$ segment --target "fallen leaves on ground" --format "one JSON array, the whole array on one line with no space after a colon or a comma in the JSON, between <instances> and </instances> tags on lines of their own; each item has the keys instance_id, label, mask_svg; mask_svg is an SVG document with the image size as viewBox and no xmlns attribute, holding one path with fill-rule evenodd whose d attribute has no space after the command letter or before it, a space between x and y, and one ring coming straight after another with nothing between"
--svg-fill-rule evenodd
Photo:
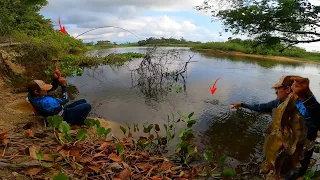
<instances>
[{"instance_id":1,"label":"fallen leaves on ground","mask_svg":"<svg viewBox=\"0 0 320 180\"><path fill-rule=\"evenodd\" d=\"M27 175L34 176L38 174L43 168L29 168L26 172Z\"/></svg>"},{"instance_id":2,"label":"fallen leaves on ground","mask_svg":"<svg viewBox=\"0 0 320 180\"><path fill-rule=\"evenodd\" d=\"M109 158L114 161L117 162L121 162L122 160L123 159L119 156L113 153L109 155Z\"/></svg>"},{"instance_id":3,"label":"fallen leaves on ground","mask_svg":"<svg viewBox=\"0 0 320 180\"><path fill-rule=\"evenodd\" d=\"M131 176L131 174L130 170L126 169L122 170L124 171L121 171L118 177L119 178L122 180L130 180Z\"/></svg>"},{"instance_id":4,"label":"fallen leaves on ground","mask_svg":"<svg viewBox=\"0 0 320 180\"><path fill-rule=\"evenodd\" d=\"M28 137L34 137L35 136L32 130L30 129L29 129L25 131L25 135Z\"/></svg>"},{"instance_id":5,"label":"fallen leaves on ground","mask_svg":"<svg viewBox=\"0 0 320 180\"><path fill-rule=\"evenodd\" d=\"M188 178L195 175L198 171L191 171L191 168L174 164L160 154L155 154L140 149L136 149L137 145L130 137L119 140L91 142L87 142L67 143L63 145L58 144L53 135L44 131L40 132L49 136L42 140L35 138L30 138L34 132L28 130L21 134L21 139L20 143L13 143L7 148L15 148L18 156L14 156L11 154L10 158L13 159L21 157L29 157L42 163L25 169L24 173L35 178L47 177L48 171L55 171L56 175L62 168L64 174L77 179L94 177L94 179L103 179L107 177L112 177L112 179L119 179L123 180L132 179L172 179L183 178ZM0 138L6 139L6 132L0 132ZM121 151L117 150L117 144L121 144L123 146ZM15 139L8 136L12 142L17 140ZM179 173L185 170L185 173L181 174Z\"/></svg>"}]
</instances>

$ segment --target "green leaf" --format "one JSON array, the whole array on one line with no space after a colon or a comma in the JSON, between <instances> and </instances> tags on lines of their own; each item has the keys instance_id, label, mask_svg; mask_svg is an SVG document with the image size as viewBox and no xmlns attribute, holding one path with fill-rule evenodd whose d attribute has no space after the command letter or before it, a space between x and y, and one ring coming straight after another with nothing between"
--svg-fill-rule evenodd
<instances>
[{"instance_id":1,"label":"green leaf","mask_svg":"<svg viewBox=\"0 0 320 180\"><path fill-rule=\"evenodd\" d=\"M168 128L166 124L163 125L166 131L168 131Z\"/></svg>"},{"instance_id":2,"label":"green leaf","mask_svg":"<svg viewBox=\"0 0 320 180\"><path fill-rule=\"evenodd\" d=\"M212 152L207 150L207 152L206 150L203 154L204 158L208 161L211 161L213 158L213 153Z\"/></svg>"},{"instance_id":3,"label":"green leaf","mask_svg":"<svg viewBox=\"0 0 320 180\"><path fill-rule=\"evenodd\" d=\"M189 114L188 116L189 120L194 114L194 112L193 112Z\"/></svg>"},{"instance_id":4,"label":"green leaf","mask_svg":"<svg viewBox=\"0 0 320 180\"><path fill-rule=\"evenodd\" d=\"M41 161L43 159L44 155L41 151L37 151L39 152L36 152L36 156L39 161Z\"/></svg>"},{"instance_id":5,"label":"green leaf","mask_svg":"<svg viewBox=\"0 0 320 180\"><path fill-rule=\"evenodd\" d=\"M166 133L167 139L169 142L172 138L172 136L170 132L168 131Z\"/></svg>"},{"instance_id":6,"label":"green leaf","mask_svg":"<svg viewBox=\"0 0 320 180\"><path fill-rule=\"evenodd\" d=\"M76 137L78 140L84 141L87 137L87 131L84 129L80 129L77 134Z\"/></svg>"},{"instance_id":7,"label":"green leaf","mask_svg":"<svg viewBox=\"0 0 320 180\"><path fill-rule=\"evenodd\" d=\"M179 109L177 112L182 118L183 114Z\"/></svg>"},{"instance_id":8,"label":"green leaf","mask_svg":"<svg viewBox=\"0 0 320 180\"><path fill-rule=\"evenodd\" d=\"M189 146L188 149L188 155L190 155L194 153L195 151L195 147L193 146Z\"/></svg>"},{"instance_id":9,"label":"green leaf","mask_svg":"<svg viewBox=\"0 0 320 180\"><path fill-rule=\"evenodd\" d=\"M150 124L148 127L148 132L150 132L153 128L153 124Z\"/></svg>"},{"instance_id":10,"label":"green leaf","mask_svg":"<svg viewBox=\"0 0 320 180\"><path fill-rule=\"evenodd\" d=\"M126 129L127 128L125 128L121 126L120 127L120 128L125 136L127 131Z\"/></svg>"},{"instance_id":11,"label":"green leaf","mask_svg":"<svg viewBox=\"0 0 320 180\"><path fill-rule=\"evenodd\" d=\"M233 177L237 175L237 174L235 170L224 170L222 174L226 177Z\"/></svg>"},{"instance_id":12,"label":"green leaf","mask_svg":"<svg viewBox=\"0 0 320 180\"><path fill-rule=\"evenodd\" d=\"M315 172L314 171L309 169L304 176L306 178L310 178L311 179L315 174Z\"/></svg>"},{"instance_id":13,"label":"green leaf","mask_svg":"<svg viewBox=\"0 0 320 180\"><path fill-rule=\"evenodd\" d=\"M210 176L215 177L220 177L221 175L221 173L215 173L217 174L213 174Z\"/></svg>"},{"instance_id":14,"label":"green leaf","mask_svg":"<svg viewBox=\"0 0 320 180\"><path fill-rule=\"evenodd\" d=\"M61 124L59 126L59 130L63 133L68 133L69 132L71 128L66 121L65 121L61 122Z\"/></svg>"},{"instance_id":15,"label":"green leaf","mask_svg":"<svg viewBox=\"0 0 320 180\"><path fill-rule=\"evenodd\" d=\"M52 154L54 155L50 155L49 158L54 159L56 159L62 156L61 154Z\"/></svg>"},{"instance_id":16,"label":"green leaf","mask_svg":"<svg viewBox=\"0 0 320 180\"><path fill-rule=\"evenodd\" d=\"M189 156L185 159L184 164L189 164L192 158L192 157Z\"/></svg>"},{"instance_id":17,"label":"green leaf","mask_svg":"<svg viewBox=\"0 0 320 180\"><path fill-rule=\"evenodd\" d=\"M116 146L117 154L119 154L119 155L123 153L124 149L123 145L119 143L117 143Z\"/></svg>"},{"instance_id":18,"label":"green leaf","mask_svg":"<svg viewBox=\"0 0 320 180\"><path fill-rule=\"evenodd\" d=\"M131 128L130 126L127 122L125 123L129 131Z\"/></svg>"},{"instance_id":19,"label":"green leaf","mask_svg":"<svg viewBox=\"0 0 320 180\"><path fill-rule=\"evenodd\" d=\"M58 128L60 124L63 120L63 118L61 116L57 115L55 116L49 116L48 118L48 122L52 127L57 128Z\"/></svg>"},{"instance_id":20,"label":"green leaf","mask_svg":"<svg viewBox=\"0 0 320 180\"><path fill-rule=\"evenodd\" d=\"M92 119L87 118L85 121L84 121L87 126L91 128L92 127L96 124L96 121Z\"/></svg>"},{"instance_id":21,"label":"green leaf","mask_svg":"<svg viewBox=\"0 0 320 180\"><path fill-rule=\"evenodd\" d=\"M196 124L196 120L190 120L188 121L187 122L187 127L190 128L195 124Z\"/></svg>"},{"instance_id":22,"label":"green leaf","mask_svg":"<svg viewBox=\"0 0 320 180\"><path fill-rule=\"evenodd\" d=\"M54 176L53 180L69 180L68 176L64 174L61 172L56 176Z\"/></svg>"},{"instance_id":23,"label":"green leaf","mask_svg":"<svg viewBox=\"0 0 320 180\"><path fill-rule=\"evenodd\" d=\"M109 128L105 130L104 135L107 136L108 136L109 132L110 134L112 130L110 129L112 128Z\"/></svg>"},{"instance_id":24,"label":"green leaf","mask_svg":"<svg viewBox=\"0 0 320 180\"><path fill-rule=\"evenodd\" d=\"M100 136L102 136L105 132L106 131L104 127L99 127L97 130L97 134Z\"/></svg>"},{"instance_id":25,"label":"green leaf","mask_svg":"<svg viewBox=\"0 0 320 180\"><path fill-rule=\"evenodd\" d=\"M69 134L68 133L64 133L64 135L63 135L65 139L69 142L72 142L73 141Z\"/></svg>"},{"instance_id":26,"label":"green leaf","mask_svg":"<svg viewBox=\"0 0 320 180\"><path fill-rule=\"evenodd\" d=\"M99 120L95 120L96 127L99 128L101 127L101 124Z\"/></svg>"},{"instance_id":27,"label":"green leaf","mask_svg":"<svg viewBox=\"0 0 320 180\"><path fill-rule=\"evenodd\" d=\"M218 159L218 163L221 167L222 166L224 165L227 158L227 156L223 155L225 156L220 157L219 161Z\"/></svg>"}]
</instances>

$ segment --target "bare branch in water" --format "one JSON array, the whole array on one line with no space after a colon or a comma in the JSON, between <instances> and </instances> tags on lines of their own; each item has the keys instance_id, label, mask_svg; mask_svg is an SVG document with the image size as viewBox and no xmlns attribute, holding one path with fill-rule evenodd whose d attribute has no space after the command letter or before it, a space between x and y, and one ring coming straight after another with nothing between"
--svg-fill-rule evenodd
<instances>
[{"instance_id":1,"label":"bare branch in water","mask_svg":"<svg viewBox=\"0 0 320 180\"><path fill-rule=\"evenodd\" d=\"M141 62L137 68L131 71L132 83L132 87L135 88L137 87L140 91L143 94L149 99L147 100L161 101L163 97L173 90L173 89L177 89L186 91L186 85L185 76L186 78L188 64L196 61L191 61L194 56L189 56L189 58L186 62L181 62L180 52L175 49L167 50L161 50L155 46L148 49L145 58Z\"/></svg>"}]
</instances>

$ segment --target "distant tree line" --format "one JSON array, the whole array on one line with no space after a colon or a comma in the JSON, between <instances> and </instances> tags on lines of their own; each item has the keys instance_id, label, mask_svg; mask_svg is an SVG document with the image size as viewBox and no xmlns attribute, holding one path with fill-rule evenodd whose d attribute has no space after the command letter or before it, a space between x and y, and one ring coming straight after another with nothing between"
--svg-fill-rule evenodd
<instances>
[{"instance_id":1,"label":"distant tree line","mask_svg":"<svg viewBox=\"0 0 320 180\"><path fill-rule=\"evenodd\" d=\"M167 44L189 44L202 43L198 41L199 42L188 41L183 38L183 37L179 39L171 38L165 38L163 37L159 38L151 37L144 40L138 41L138 45L141 46L149 45L153 45L158 44L156 45Z\"/></svg>"}]
</instances>

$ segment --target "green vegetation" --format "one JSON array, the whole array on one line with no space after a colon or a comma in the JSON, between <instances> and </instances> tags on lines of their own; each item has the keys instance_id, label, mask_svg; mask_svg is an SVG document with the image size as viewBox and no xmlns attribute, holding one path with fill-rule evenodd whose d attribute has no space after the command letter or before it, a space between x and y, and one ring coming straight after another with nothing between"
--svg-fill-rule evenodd
<instances>
[{"instance_id":1,"label":"green vegetation","mask_svg":"<svg viewBox=\"0 0 320 180\"><path fill-rule=\"evenodd\" d=\"M83 67L92 67L100 65L104 65L109 64L107 65L121 66L126 62L131 60L135 58L142 58L146 55L143 54L130 52L129 53L115 54L109 54L108 56L102 57L93 57L74 55L68 55L61 57L61 61L58 64L58 66L61 71L65 76L80 75L82 74L82 71ZM51 74L52 70L45 71L50 78Z\"/></svg>"},{"instance_id":2,"label":"green vegetation","mask_svg":"<svg viewBox=\"0 0 320 180\"><path fill-rule=\"evenodd\" d=\"M303 60L307 60L320 61L320 53L314 52L308 52L305 50L301 48L292 46L294 47L285 48L285 47L286 46L279 42L280 43L274 44L269 44L259 43L258 41L252 40L248 40L234 39L228 38L230 39L226 42L212 42L195 45L192 49L197 51L208 50L234 51L241 52L248 54L268 55L275 56L283 56L290 57Z\"/></svg>"},{"instance_id":3,"label":"green vegetation","mask_svg":"<svg viewBox=\"0 0 320 180\"><path fill-rule=\"evenodd\" d=\"M98 41L95 45L93 42L85 44L80 40L76 39L68 34L62 34L60 31L54 30L53 25L50 19L46 19L39 14L40 9L47 4L47 0L37 0L33 1L29 0L15 0L15 4L10 0L4 0L0 2L0 44L3 43L13 42L19 44L13 49L9 49L17 55L14 59L15 63L22 65L26 70L24 74L20 74L16 76L8 76L5 78L8 83L16 87L23 87L33 78L48 80L51 78L51 73L55 66L55 60L61 60L58 64L64 76L78 74L78 75L82 74L82 68L86 66L96 66L102 64L107 64L119 66L134 58L140 58L145 55L135 53L111 54L106 57L88 57L84 56L84 53L91 50L100 49L105 49L118 46L116 44L109 41ZM8 72L4 69L0 69L0 71Z\"/></svg>"},{"instance_id":4,"label":"green vegetation","mask_svg":"<svg viewBox=\"0 0 320 180\"><path fill-rule=\"evenodd\" d=\"M202 42L198 42L188 41L183 38L179 39L171 38L167 38L161 37L163 38L157 38L151 37L144 40L142 40L137 42L138 46L150 46L154 45L161 46L173 46L186 47L190 47L195 44L199 44Z\"/></svg>"},{"instance_id":5,"label":"green vegetation","mask_svg":"<svg viewBox=\"0 0 320 180\"><path fill-rule=\"evenodd\" d=\"M225 26L225 31L229 31L235 34L247 34L250 36L255 37L258 42L269 44L276 44L280 42L284 43L288 47L300 43L320 42L320 33L318 32L320 15L320 5L313 5L313 2L306 0L204 0L203 4L195 7L198 10L212 13L213 17L222 20Z\"/></svg>"},{"instance_id":6,"label":"green vegetation","mask_svg":"<svg viewBox=\"0 0 320 180\"><path fill-rule=\"evenodd\" d=\"M97 42L95 45L94 42L85 43L86 47L86 49L87 51L98 50L113 48L117 47L117 43L116 42L112 43L110 41L106 40L107 41L97 41Z\"/></svg>"},{"instance_id":7,"label":"green vegetation","mask_svg":"<svg viewBox=\"0 0 320 180\"><path fill-rule=\"evenodd\" d=\"M217 162L214 162L213 153L209 151L199 152L195 142L195 133L191 128L197 121L193 118L194 111L187 116L178 111L179 116L177 120L169 115L166 123L162 125L145 123L142 126L135 122L132 126L126 123L126 127L120 126L119 128L123 132L124 138L120 138L112 135L112 140L109 140L112 133L112 129L102 126L100 120L90 119L85 120L86 126L76 129L74 129L65 122L61 116L54 116L48 117L48 121L51 131L47 129L47 138L54 136L55 142L50 141L38 147L34 146L29 148L31 158L38 160L39 164L33 168L38 170L30 173L39 177L48 176L49 171L55 171L54 179L67 179L70 177L77 178L84 175L89 178L104 174L107 172L109 177L124 179L132 177L139 180L143 177L149 176L153 179L158 178L173 178L177 177L189 179L200 178L240 178L240 176L235 170L229 169L225 169L227 156L220 157ZM170 155L164 156L168 152L169 142L174 143L173 139L177 139L175 151ZM177 124L185 124L186 128L180 132L178 137L176 131ZM191 165L191 162L204 160L201 165ZM34 136L33 131L29 129L25 132L29 136ZM83 173L73 173L76 170ZM118 167L113 169L109 171L111 167ZM32 138L27 140L32 142ZM212 170L211 166L216 166ZM138 137L135 133L139 133ZM127 171L131 173L123 173Z\"/></svg>"}]
</instances>

